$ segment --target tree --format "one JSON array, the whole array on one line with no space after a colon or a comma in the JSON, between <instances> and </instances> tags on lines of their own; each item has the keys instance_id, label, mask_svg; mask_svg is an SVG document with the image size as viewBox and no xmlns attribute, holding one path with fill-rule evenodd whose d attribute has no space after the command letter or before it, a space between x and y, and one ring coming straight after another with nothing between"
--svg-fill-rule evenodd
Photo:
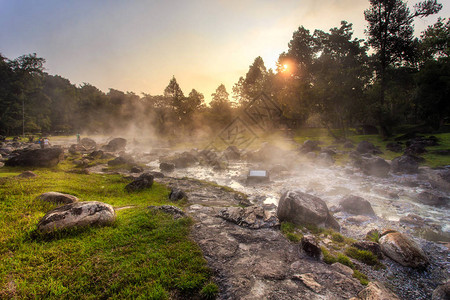
<instances>
[{"instance_id":1,"label":"tree","mask_svg":"<svg viewBox=\"0 0 450 300\"><path fill-rule=\"evenodd\" d=\"M443 57L450 57L450 18L445 22L446 19L439 18L437 22L433 25L428 27L421 35L420 51L423 55L422 57L422 61L433 59L437 59Z\"/></svg>"},{"instance_id":2,"label":"tree","mask_svg":"<svg viewBox=\"0 0 450 300\"><path fill-rule=\"evenodd\" d=\"M386 78L386 71L389 66L395 64L399 65L405 62L410 62L414 59L413 26L412 21L417 17L424 17L438 12L443 7L434 0L427 0L415 5L412 14L403 0L369 0L371 7L364 12L365 18L369 23L366 32L368 36L368 43L372 46L375 51L376 70L380 87L376 110L377 118L383 130L383 135L390 135L389 129L384 126L383 117L383 111L389 108L385 106Z\"/></svg>"},{"instance_id":3,"label":"tree","mask_svg":"<svg viewBox=\"0 0 450 300\"><path fill-rule=\"evenodd\" d=\"M212 100L210 103L210 108L211 106L210 113L211 123L215 124L215 126L223 126L232 121L232 108L231 103L229 100L229 95L227 91L226 92L226 87L221 83L216 90L216 92L212 94Z\"/></svg>"}]
</instances>

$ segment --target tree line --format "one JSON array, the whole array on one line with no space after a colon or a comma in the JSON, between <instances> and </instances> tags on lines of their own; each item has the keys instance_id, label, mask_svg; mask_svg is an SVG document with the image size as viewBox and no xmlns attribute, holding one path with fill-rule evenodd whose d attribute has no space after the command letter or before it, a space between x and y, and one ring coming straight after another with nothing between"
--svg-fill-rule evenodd
<instances>
[{"instance_id":1,"label":"tree line","mask_svg":"<svg viewBox=\"0 0 450 300\"><path fill-rule=\"evenodd\" d=\"M111 89L106 93L87 83L77 86L61 76L47 74L44 70L45 60L31 53L12 60L0 55L0 135L18 135L24 133L51 132L72 133L79 132L106 133L118 128L150 128L155 134L191 135L197 131L208 129L214 130L226 125L253 99L263 92L274 100L281 109L285 127L295 129L307 123L313 123L330 129L334 128L346 132L348 128L363 124L371 124L379 127L383 135L391 135L397 126L407 124L425 124L436 130L450 120L450 60L449 56L450 20L442 18L422 32L419 39L414 37L413 19L437 13L443 6L434 0L426 0L415 5L412 12L402 0L370 0L370 8L364 12L368 25L366 31L367 41L353 37L352 24L345 21L327 32L317 29L312 32L301 26L294 32L287 51L280 54L276 70L267 69L262 58L258 56L249 67L248 72L233 86L231 97L222 83L212 95L212 100L207 106L203 94L193 88L186 96L173 76L162 95L137 94Z\"/></svg>"}]
</instances>

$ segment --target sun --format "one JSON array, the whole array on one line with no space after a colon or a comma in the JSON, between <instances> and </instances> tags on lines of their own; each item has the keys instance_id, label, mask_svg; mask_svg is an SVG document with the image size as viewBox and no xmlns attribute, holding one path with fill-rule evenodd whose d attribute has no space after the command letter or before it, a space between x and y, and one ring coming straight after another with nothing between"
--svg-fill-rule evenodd
<instances>
[{"instance_id":1,"label":"sun","mask_svg":"<svg viewBox=\"0 0 450 300\"><path fill-rule=\"evenodd\" d=\"M288 70L289 66L288 64L283 64L283 67L282 72L286 72Z\"/></svg>"}]
</instances>

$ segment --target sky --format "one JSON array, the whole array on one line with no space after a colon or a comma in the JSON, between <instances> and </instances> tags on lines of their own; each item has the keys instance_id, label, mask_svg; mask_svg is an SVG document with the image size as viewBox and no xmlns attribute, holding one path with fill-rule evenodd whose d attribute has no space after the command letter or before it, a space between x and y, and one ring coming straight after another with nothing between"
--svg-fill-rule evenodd
<instances>
[{"instance_id":1,"label":"sky","mask_svg":"<svg viewBox=\"0 0 450 300\"><path fill-rule=\"evenodd\" d=\"M173 75L186 96L194 88L205 95L205 101L209 101L213 92L220 84L224 84L231 96L233 86L241 76L245 75L256 57L261 55L267 68L274 68L279 55L286 50L293 33L300 25L312 31L319 29L326 31L339 26L342 19L354 24L354 37L365 38L364 31L366 24L363 13L369 6L369 0L177 0L121 0L0 0L0 53L11 60L25 54L34 53L46 59L45 71L53 75L59 75L68 79L74 84L90 83L105 92L112 88L126 92L143 93L154 95L162 94ZM438 16L450 17L450 4L440 1L444 6L439 15L417 20L415 24L416 35L435 22Z\"/></svg>"}]
</instances>

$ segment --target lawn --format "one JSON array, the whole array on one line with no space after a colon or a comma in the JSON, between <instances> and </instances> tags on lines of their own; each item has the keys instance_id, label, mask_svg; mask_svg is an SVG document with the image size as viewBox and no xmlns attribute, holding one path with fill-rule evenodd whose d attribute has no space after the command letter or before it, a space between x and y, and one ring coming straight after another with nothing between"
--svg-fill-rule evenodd
<instances>
[{"instance_id":1,"label":"lawn","mask_svg":"<svg viewBox=\"0 0 450 300\"><path fill-rule=\"evenodd\" d=\"M199 247L188 238L193 221L189 218L173 219L170 215L150 210L146 206L167 204L168 189L164 186L155 183L151 189L141 192L130 194L123 190L128 181L119 175L79 174L68 173L58 168L51 170L38 169L34 170L38 177L30 179L18 179L14 176L22 170L14 168L1 168L0 173L0 276L0 298L105 299L143 298L148 299L183 299L204 297L214 297L207 292L217 293L217 289L211 281L211 275ZM115 207L132 206L134 207L117 211L117 219L113 226L82 229L60 232L52 236L42 236L36 233L36 224L45 213L56 206L36 200L36 196L47 191L56 191L72 194L85 201L100 201L108 203Z\"/></svg>"}]
</instances>

